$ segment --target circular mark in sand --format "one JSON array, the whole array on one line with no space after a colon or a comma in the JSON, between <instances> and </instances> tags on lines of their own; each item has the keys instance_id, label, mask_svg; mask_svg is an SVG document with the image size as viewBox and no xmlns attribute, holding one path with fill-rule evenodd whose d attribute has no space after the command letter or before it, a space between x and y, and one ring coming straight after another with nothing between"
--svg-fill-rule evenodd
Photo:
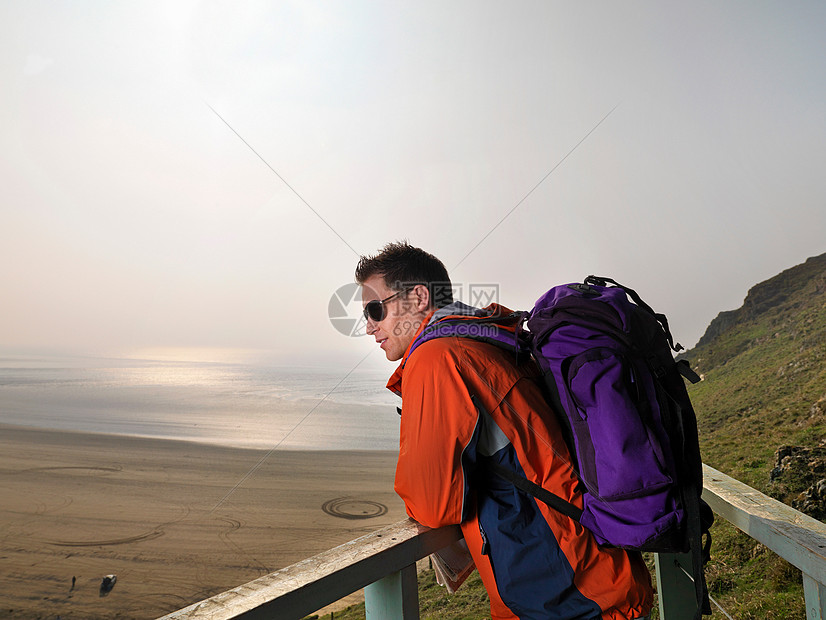
<instances>
[{"instance_id":1,"label":"circular mark in sand","mask_svg":"<svg viewBox=\"0 0 826 620\"><path fill-rule=\"evenodd\" d=\"M387 513L387 507L383 504L373 501L347 497L343 497L329 500L322 505L322 511L332 516L347 519L366 519L381 516Z\"/></svg>"},{"instance_id":2,"label":"circular mark in sand","mask_svg":"<svg viewBox=\"0 0 826 620\"><path fill-rule=\"evenodd\" d=\"M154 539L164 535L163 529L156 529L155 530L135 536L116 539L89 541L45 541L50 544L58 546L79 547L104 546L119 545L145 541Z\"/></svg>"},{"instance_id":3,"label":"circular mark in sand","mask_svg":"<svg viewBox=\"0 0 826 620\"><path fill-rule=\"evenodd\" d=\"M21 472L51 472L70 471L78 473L100 474L109 473L116 473L122 471L122 466L110 467L78 466L55 466L53 467L48 467L30 468L25 470L21 470Z\"/></svg>"}]
</instances>

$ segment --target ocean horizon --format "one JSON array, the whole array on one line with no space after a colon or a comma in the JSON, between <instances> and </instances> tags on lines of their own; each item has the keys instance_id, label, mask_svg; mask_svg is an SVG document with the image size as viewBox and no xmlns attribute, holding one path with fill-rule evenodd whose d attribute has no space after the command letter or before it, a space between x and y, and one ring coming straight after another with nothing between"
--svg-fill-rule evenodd
<instances>
[{"instance_id":1,"label":"ocean horizon","mask_svg":"<svg viewBox=\"0 0 826 620\"><path fill-rule=\"evenodd\" d=\"M27 355L0 355L0 423L16 426L197 442L238 448L310 450L397 450L399 418L395 408L400 400L384 388L389 372L372 369L328 369L241 362Z\"/></svg>"}]
</instances>

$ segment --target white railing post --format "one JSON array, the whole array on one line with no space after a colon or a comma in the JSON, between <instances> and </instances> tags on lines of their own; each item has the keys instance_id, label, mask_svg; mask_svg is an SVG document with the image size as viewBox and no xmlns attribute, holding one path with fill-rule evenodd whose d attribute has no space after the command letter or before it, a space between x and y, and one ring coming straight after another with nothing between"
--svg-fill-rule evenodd
<instances>
[{"instance_id":1,"label":"white railing post","mask_svg":"<svg viewBox=\"0 0 826 620\"><path fill-rule=\"evenodd\" d=\"M364 588L365 602L365 612L367 620L419 620L419 607L417 574L416 565L412 564L369 585Z\"/></svg>"},{"instance_id":2,"label":"white railing post","mask_svg":"<svg viewBox=\"0 0 826 620\"><path fill-rule=\"evenodd\" d=\"M807 620L826 620L826 586L805 573L803 573L803 579L805 602L806 606Z\"/></svg>"},{"instance_id":3,"label":"white railing post","mask_svg":"<svg viewBox=\"0 0 826 620\"><path fill-rule=\"evenodd\" d=\"M689 575L693 574L691 554L655 553L655 562L657 589L659 604L659 611L661 620L692 620L695 616L697 609L697 604L695 588L693 580Z\"/></svg>"}]
</instances>

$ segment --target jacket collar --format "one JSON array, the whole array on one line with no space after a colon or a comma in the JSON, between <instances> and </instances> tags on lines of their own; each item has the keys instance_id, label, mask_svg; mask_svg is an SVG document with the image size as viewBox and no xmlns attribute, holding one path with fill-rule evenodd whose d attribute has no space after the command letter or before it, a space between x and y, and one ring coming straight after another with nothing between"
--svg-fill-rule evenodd
<instances>
[{"instance_id":1,"label":"jacket collar","mask_svg":"<svg viewBox=\"0 0 826 620\"><path fill-rule=\"evenodd\" d=\"M403 371L407 358L411 351L412 346L423 330L433 323L446 317L453 316L484 316L486 312L456 300L455 302L431 312L422 323L408 346L398 366L390 377L386 386L390 391L400 396Z\"/></svg>"}]
</instances>

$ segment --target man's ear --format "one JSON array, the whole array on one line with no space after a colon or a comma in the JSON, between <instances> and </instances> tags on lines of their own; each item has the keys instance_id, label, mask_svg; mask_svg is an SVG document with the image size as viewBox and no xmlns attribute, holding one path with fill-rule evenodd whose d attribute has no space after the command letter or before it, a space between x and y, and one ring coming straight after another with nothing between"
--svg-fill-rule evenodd
<instances>
[{"instance_id":1,"label":"man's ear","mask_svg":"<svg viewBox=\"0 0 826 620\"><path fill-rule=\"evenodd\" d=\"M431 305L430 291L427 286L419 284L414 287L413 292L416 297L416 301L415 302L417 311L425 311L429 309Z\"/></svg>"}]
</instances>

